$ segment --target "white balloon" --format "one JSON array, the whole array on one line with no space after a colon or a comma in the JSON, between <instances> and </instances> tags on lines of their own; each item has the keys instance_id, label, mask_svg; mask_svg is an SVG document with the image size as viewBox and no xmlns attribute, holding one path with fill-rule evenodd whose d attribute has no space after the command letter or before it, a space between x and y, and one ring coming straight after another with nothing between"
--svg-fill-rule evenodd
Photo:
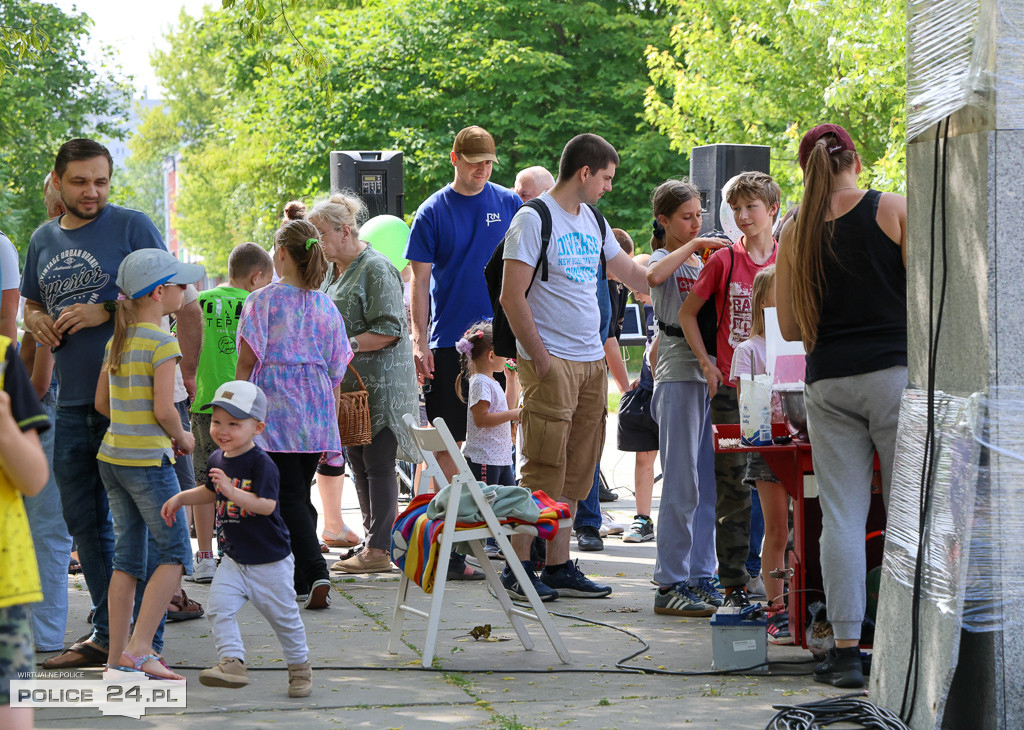
<instances>
[{"instance_id":1,"label":"white balloon","mask_svg":"<svg viewBox=\"0 0 1024 730\"><path fill-rule=\"evenodd\" d=\"M721 203L719 212L723 230L734 243L740 240L742 233L736 224L734 215L731 207L724 198Z\"/></svg>"}]
</instances>

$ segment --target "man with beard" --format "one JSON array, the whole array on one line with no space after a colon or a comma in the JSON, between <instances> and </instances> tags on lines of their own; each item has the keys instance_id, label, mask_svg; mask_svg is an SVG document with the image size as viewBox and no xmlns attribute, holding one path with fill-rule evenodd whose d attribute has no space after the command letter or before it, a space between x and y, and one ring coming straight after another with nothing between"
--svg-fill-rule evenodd
<instances>
[{"instance_id":1,"label":"man with beard","mask_svg":"<svg viewBox=\"0 0 1024 730\"><path fill-rule=\"evenodd\" d=\"M105 663L109 635L106 594L111 572L114 538L105 489L100 478L96 455L110 421L94 409L95 394L106 343L113 334L118 292L115 281L119 264L132 250L165 247L157 229L144 213L107 204L112 168L112 157L106 147L89 139L74 139L64 144L58 152L51 180L67 212L39 227L31 237L20 289L25 299L25 327L41 345L54 348L55 366L59 384L54 437L57 453L54 470L69 533L76 539L79 559L95 609L92 636L44 662L46 668L61 669ZM136 608L142 601L137 593Z\"/></svg>"}]
</instances>

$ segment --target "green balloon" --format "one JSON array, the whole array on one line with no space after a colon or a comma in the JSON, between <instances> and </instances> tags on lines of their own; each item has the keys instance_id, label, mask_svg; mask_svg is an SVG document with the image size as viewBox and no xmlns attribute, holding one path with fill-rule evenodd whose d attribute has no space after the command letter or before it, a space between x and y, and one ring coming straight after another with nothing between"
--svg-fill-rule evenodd
<instances>
[{"instance_id":1,"label":"green balloon","mask_svg":"<svg viewBox=\"0 0 1024 730\"><path fill-rule=\"evenodd\" d=\"M378 251L386 256L400 272L408 264L408 260L403 256L410 233L410 229L403 219L390 215L379 215L367 221L359 231L359 239L369 243Z\"/></svg>"}]
</instances>

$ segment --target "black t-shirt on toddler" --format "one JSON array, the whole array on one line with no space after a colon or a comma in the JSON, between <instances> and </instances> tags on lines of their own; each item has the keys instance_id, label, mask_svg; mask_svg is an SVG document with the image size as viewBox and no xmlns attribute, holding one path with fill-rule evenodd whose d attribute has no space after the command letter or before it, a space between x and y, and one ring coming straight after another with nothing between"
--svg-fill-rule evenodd
<instances>
[{"instance_id":1,"label":"black t-shirt on toddler","mask_svg":"<svg viewBox=\"0 0 1024 730\"><path fill-rule=\"evenodd\" d=\"M279 502L270 515L258 515L246 511L217 492L216 497L216 514L222 550L238 564L264 564L282 560L291 553L289 532L281 516ZM230 478L235 486L262 498L279 501L279 471L268 455L258 445L238 457L227 458L221 449L215 450L208 460L208 469L219 468ZM205 487L216 493L216 488L208 473Z\"/></svg>"}]
</instances>

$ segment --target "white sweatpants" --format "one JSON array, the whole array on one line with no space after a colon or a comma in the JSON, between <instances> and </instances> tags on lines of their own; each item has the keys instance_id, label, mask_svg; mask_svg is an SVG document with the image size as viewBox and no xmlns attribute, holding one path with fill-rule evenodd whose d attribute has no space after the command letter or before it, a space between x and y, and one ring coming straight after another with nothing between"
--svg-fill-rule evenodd
<instances>
[{"instance_id":1,"label":"white sweatpants","mask_svg":"<svg viewBox=\"0 0 1024 730\"><path fill-rule=\"evenodd\" d=\"M244 661L245 651L236 617L237 613L249 600L273 627L282 646L284 657L288 665L305 663L308 658L305 629L300 614L293 585L294 559L292 555L273 563L251 565L239 564L225 554L215 574L209 595L207 614L211 622L219 658L236 658Z\"/></svg>"}]
</instances>

